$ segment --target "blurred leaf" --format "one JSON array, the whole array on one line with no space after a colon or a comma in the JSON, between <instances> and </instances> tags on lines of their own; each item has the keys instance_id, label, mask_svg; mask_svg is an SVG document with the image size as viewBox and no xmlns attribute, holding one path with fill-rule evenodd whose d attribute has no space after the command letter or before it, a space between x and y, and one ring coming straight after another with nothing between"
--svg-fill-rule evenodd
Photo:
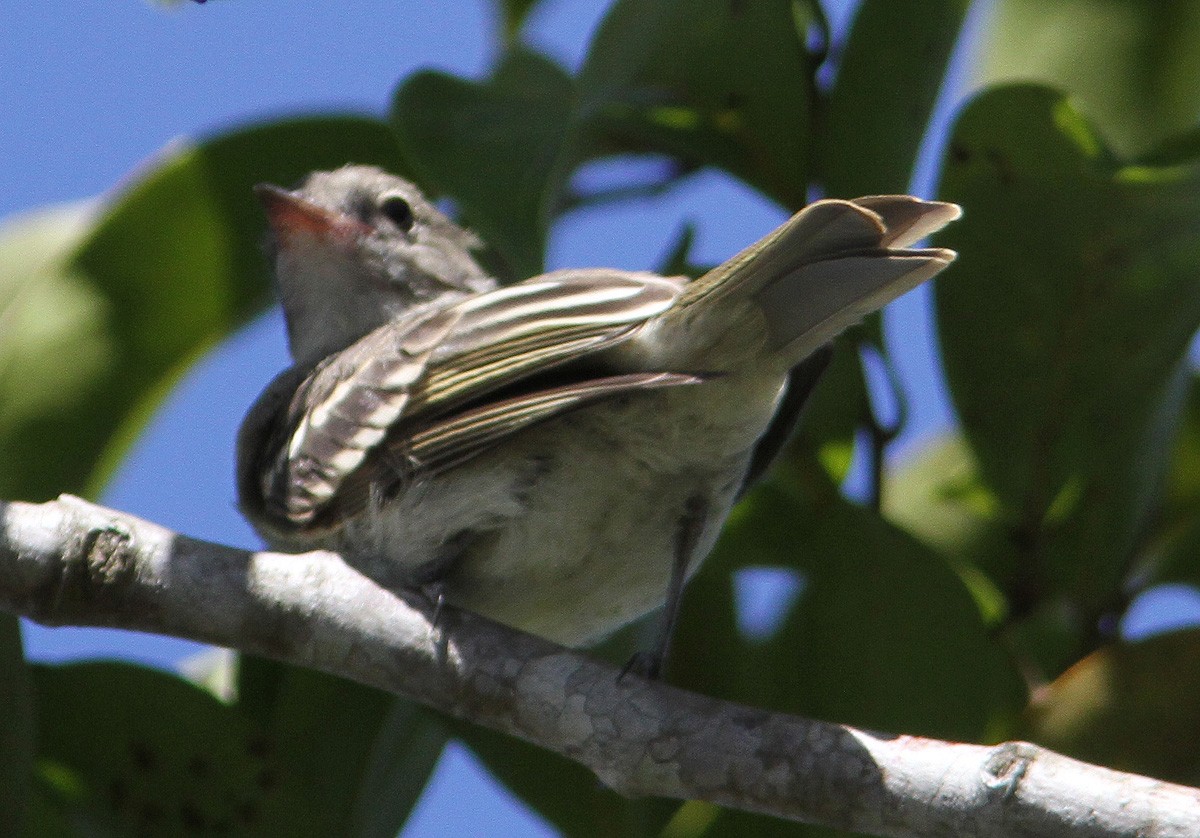
<instances>
[{"instance_id":1,"label":"blurred leaf","mask_svg":"<svg viewBox=\"0 0 1200 838\"><path fill-rule=\"evenodd\" d=\"M808 824L802 824L769 816L731 809L722 809L714 804L699 800L691 800L682 805L661 833L661 838L742 838L749 835L758 838L843 838L853 834Z\"/></svg>"},{"instance_id":2,"label":"blurred leaf","mask_svg":"<svg viewBox=\"0 0 1200 838\"><path fill-rule=\"evenodd\" d=\"M1005 623L1003 636L1031 687L1037 688L1054 679L1115 633L1115 618L1113 629L1101 637L1094 614L1085 614L1069 594L1035 595L1019 589L1010 599L1012 617Z\"/></svg>"},{"instance_id":3,"label":"blurred leaf","mask_svg":"<svg viewBox=\"0 0 1200 838\"><path fill-rule=\"evenodd\" d=\"M978 610L961 581L935 554L866 510L844 501L819 467L792 462L738 507L714 554L690 587L671 675L690 688L759 706L879 729L978 741L1002 733L1006 720L1024 704L1023 688L998 645L989 637ZM760 643L732 637L728 581L733 569L752 565L795 569L804 581L803 592L777 634Z\"/></svg>"},{"instance_id":4,"label":"blurred leaf","mask_svg":"<svg viewBox=\"0 0 1200 838\"><path fill-rule=\"evenodd\" d=\"M1179 434L1174 447L1166 493L1151 545L1146 551L1138 575L1139 588L1162 582L1181 582L1200 585L1200 380L1192 375Z\"/></svg>"},{"instance_id":5,"label":"blurred leaf","mask_svg":"<svg viewBox=\"0 0 1200 838\"><path fill-rule=\"evenodd\" d=\"M1005 643L1027 678L1040 682L1054 677L1076 661L1090 640L1087 626L1082 625L1078 607L1066 596L1027 591L1018 584L1003 592L995 585L994 578L1021 578L1022 555L1001 515L1000 503L979 477L978 466L963 438L956 434L941 437L888 473L884 495L885 517L940 553L971 593L990 631Z\"/></svg>"},{"instance_id":6,"label":"blurred leaf","mask_svg":"<svg viewBox=\"0 0 1200 838\"><path fill-rule=\"evenodd\" d=\"M630 800L602 786L596 776L578 763L519 740L461 722L447 722L495 777L536 812L547 820L564 836L579 838L586 836L621 836L627 838L658 836L679 805L676 801L649 799Z\"/></svg>"},{"instance_id":7,"label":"blurred leaf","mask_svg":"<svg viewBox=\"0 0 1200 838\"><path fill-rule=\"evenodd\" d=\"M431 70L410 76L397 91L391 118L417 181L431 194L448 193L456 202L465 222L497 250L504 261L499 273L512 280L541 273L551 213L556 208L566 175L566 152L574 92L572 79L552 61L530 52L519 49L507 55L487 82L476 83Z\"/></svg>"},{"instance_id":8,"label":"blurred leaf","mask_svg":"<svg viewBox=\"0 0 1200 838\"><path fill-rule=\"evenodd\" d=\"M943 176L942 197L963 204L965 216L938 240L960 252L959 261L936 285L939 325L949 385L984 485L999 501L998 517L1021 556L1010 577L996 580L1007 593L1019 588L1030 603L1062 593L1080 604L1085 625L1115 598L1162 486L1184 388L1181 362L1200 317L1200 165L1157 167L1120 164L1058 92L1035 86L1014 86L985 92L967 106L954 129Z\"/></svg>"},{"instance_id":9,"label":"blurred leaf","mask_svg":"<svg viewBox=\"0 0 1200 838\"><path fill-rule=\"evenodd\" d=\"M809 579L805 593L779 639L772 662L787 675L789 692L803 699L805 711L820 717L887 730L974 741L997 738L1013 713L1024 703L1024 687L1002 649L988 634L979 611L960 579L937 557L866 510L841 501L829 514L819 514L812 532L799 544L788 544L787 551Z\"/></svg>"},{"instance_id":10,"label":"blurred leaf","mask_svg":"<svg viewBox=\"0 0 1200 838\"><path fill-rule=\"evenodd\" d=\"M977 465L964 441L957 435L945 435L929 443L898 467L888 471L884 491L884 513L889 521L905 530L939 553L956 571L972 594L988 625L997 625L1005 615L1007 605L1004 595L979 568L987 568L994 576L1012 573L1012 565L1019 557L1009 540L1002 521L997 520L998 502L979 478Z\"/></svg>"},{"instance_id":11,"label":"blurred leaf","mask_svg":"<svg viewBox=\"0 0 1200 838\"><path fill-rule=\"evenodd\" d=\"M79 828L74 828L69 817L57 807L51 795L40 785L35 785L35 792L28 802L29 813L24 833L15 833L23 838L76 838L80 833Z\"/></svg>"},{"instance_id":12,"label":"blurred leaf","mask_svg":"<svg viewBox=\"0 0 1200 838\"><path fill-rule=\"evenodd\" d=\"M803 451L814 451L822 465L833 480L840 483L848 474L853 461L856 429L868 414L869 402L861 364L854 343L845 336L836 341L832 360L804 408L793 455L797 447Z\"/></svg>"},{"instance_id":13,"label":"blurred leaf","mask_svg":"<svg viewBox=\"0 0 1200 838\"><path fill-rule=\"evenodd\" d=\"M620 0L610 10L594 38L579 80L582 155L588 157L624 151L667 151L690 163L720 166L789 207L797 210L806 200L814 61L805 50L805 32L817 19L810 2L702 0Z\"/></svg>"},{"instance_id":14,"label":"blurred leaf","mask_svg":"<svg viewBox=\"0 0 1200 838\"><path fill-rule=\"evenodd\" d=\"M691 261L690 256L694 244L696 229L694 223L688 222L683 227L666 255L661 261L658 269L659 273L665 276L673 276L682 275L696 278L705 272L706 268Z\"/></svg>"},{"instance_id":15,"label":"blurred leaf","mask_svg":"<svg viewBox=\"0 0 1200 838\"><path fill-rule=\"evenodd\" d=\"M393 697L372 744L365 767L355 786L354 807L351 822L354 835L370 838L394 838L423 793L448 740L448 730L434 716L415 704Z\"/></svg>"},{"instance_id":16,"label":"blurred leaf","mask_svg":"<svg viewBox=\"0 0 1200 838\"><path fill-rule=\"evenodd\" d=\"M1185 165L1200 158L1200 129L1194 129L1187 132L1169 137L1146 153L1137 158L1137 162L1149 166L1158 166Z\"/></svg>"},{"instance_id":17,"label":"blurred leaf","mask_svg":"<svg viewBox=\"0 0 1200 838\"><path fill-rule=\"evenodd\" d=\"M123 664L87 664L35 669L42 726L39 774L56 810L97 828L117 825L167 835L193 830L269 836L395 836L421 793L447 739L443 725L421 709L381 692L319 673L289 668L262 723L180 678Z\"/></svg>"},{"instance_id":18,"label":"blurred leaf","mask_svg":"<svg viewBox=\"0 0 1200 838\"><path fill-rule=\"evenodd\" d=\"M190 146L175 146L144 171L98 213L74 208L15 222L0 238L0 387L4 392L0 414L0 496L42 500L64 491L95 495L170 386L197 357L267 304L270 296L260 242L264 223L249 188L260 179L290 182L311 169L337 166L351 158L395 167L398 162L390 132L381 122L352 118L314 118L265 125Z\"/></svg>"},{"instance_id":19,"label":"blurred leaf","mask_svg":"<svg viewBox=\"0 0 1200 838\"><path fill-rule=\"evenodd\" d=\"M269 724L291 667L276 661L240 652L237 657L237 667L234 692L239 709L248 717L264 727Z\"/></svg>"},{"instance_id":20,"label":"blurred leaf","mask_svg":"<svg viewBox=\"0 0 1200 838\"><path fill-rule=\"evenodd\" d=\"M1004 738L1025 700L1025 690L997 644L988 637L978 612L960 582L938 558L866 510L847 503L817 464L793 458L768 482L737 507L716 550L689 585L670 670L670 680L692 690L756 706L888 730L914 732L980 741ZM794 569L802 579L802 594L776 633L762 641L749 640L739 631L732 580L736 570L759 566ZM685 804L662 834L672 836L780 835L830 836L842 833L699 804Z\"/></svg>"},{"instance_id":21,"label":"blurred leaf","mask_svg":"<svg viewBox=\"0 0 1200 838\"><path fill-rule=\"evenodd\" d=\"M438 760L447 736L439 721L413 705L380 691L315 671L288 666L277 688L265 727L268 748L291 773L298 790L314 807L309 824L315 834L330 835L394 836L407 818Z\"/></svg>"},{"instance_id":22,"label":"blurred leaf","mask_svg":"<svg viewBox=\"0 0 1200 838\"><path fill-rule=\"evenodd\" d=\"M0 715L0 834L23 835L23 823L29 813L31 788L30 784L35 746L35 722L29 671L24 657L19 620L14 616L3 614L0 618L0 707L3 711Z\"/></svg>"},{"instance_id":23,"label":"blurred leaf","mask_svg":"<svg viewBox=\"0 0 1200 838\"><path fill-rule=\"evenodd\" d=\"M818 148L821 161L820 179L827 195L845 197L907 191L915 161L970 0L929 0L916 4L897 3L892 0L865 0L858 10L838 68L836 82L828 100Z\"/></svg>"},{"instance_id":24,"label":"blurred leaf","mask_svg":"<svg viewBox=\"0 0 1200 838\"><path fill-rule=\"evenodd\" d=\"M210 647L181 659L175 666L177 673L192 683L204 689L224 703L231 703L236 697L237 653L230 649L221 647Z\"/></svg>"},{"instance_id":25,"label":"blurred leaf","mask_svg":"<svg viewBox=\"0 0 1200 838\"><path fill-rule=\"evenodd\" d=\"M1048 747L1085 761L1189 785L1200 783L1200 755L1194 745L1200 735L1200 630L1189 630L1162 635L1135 643L1120 643L1100 649L1079 662L1036 696L1026 719L1024 735Z\"/></svg>"},{"instance_id":26,"label":"blurred leaf","mask_svg":"<svg viewBox=\"0 0 1200 838\"><path fill-rule=\"evenodd\" d=\"M311 827L314 810L290 781L289 767L265 746L261 736L237 711L180 678L126 664L92 663L33 668L40 723L38 773L52 806L68 818L80 834L178 834L189 832L250 833L257 835L319 835Z\"/></svg>"},{"instance_id":27,"label":"blurred leaf","mask_svg":"<svg viewBox=\"0 0 1200 838\"><path fill-rule=\"evenodd\" d=\"M112 375L114 342L107 325L111 315L109 302L86 278L68 266L69 255L86 234L93 219L93 204L72 204L6 220L0 230L0 451L0 497L46 499L61 491L80 491L95 459L81 463L58 448L59 443L70 444L73 427L87 419L87 404L102 388L103 377ZM74 412L74 422L63 420Z\"/></svg>"},{"instance_id":28,"label":"blurred leaf","mask_svg":"<svg viewBox=\"0 0 1200 838\"><path fill-rule=\"evenodd\" d=\"M1069 93L1122 153L1140 153L1164 138L1194 125L1200 98L1200 5L1191 0L1059 0L1049 3L1039 0L997 0L990 25L985 31L977 80L980 86L1020 80L1045 82Z\"/></svg>"},{"instance_id":29,"label":"blurred leaf","mask_svg":"<svg viewBox=\"0 0 1200 838\"><path fill-rule=\"evenodd\" d=\"M526 19L531 11L542 0L494 0L501 19L502 33L507 44L515 42Z\"/></svg>"},{"instance_id":30,"label":"blurred leaf","mask_svg":"<svg viewBox=\"0 0 1200 838\"><path fill-rule=\"evenodd\" d=\"M837 836L850 834L837 832L806 824L799 824L764 815L728 809L718 810L719 814L703 832L686 832L682 830L671 834L671 838L677 835L694 835L706 838L741 838L741 836L755 836L755 838L818 838L818 836Z\"/></svg>"}]
</instances>

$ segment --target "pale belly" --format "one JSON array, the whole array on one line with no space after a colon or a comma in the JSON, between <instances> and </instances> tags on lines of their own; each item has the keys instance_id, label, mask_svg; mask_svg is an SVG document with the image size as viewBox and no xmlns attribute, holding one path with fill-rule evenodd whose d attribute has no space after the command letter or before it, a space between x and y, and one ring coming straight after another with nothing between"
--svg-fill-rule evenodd
<instances>
[{"instance_id":1,"label":"pale belly","mask_svg":"<svg viewBox=\"0 0 1200 838\"><path fill-rule=\"evenodd\" d=\"M367 572L379 571L408 582L440 581L447 602L567 645L588 645L663 604L674 562L679 533L686 510L700 506L707 510L688 572L693 572L712 547L738 491L753 447L773 414L781 380L723 380L690 388L635 395L578 411L515 436L496 449L410 491L343 532L341 547L368 558Z\"/></svg>"}]
</instances>

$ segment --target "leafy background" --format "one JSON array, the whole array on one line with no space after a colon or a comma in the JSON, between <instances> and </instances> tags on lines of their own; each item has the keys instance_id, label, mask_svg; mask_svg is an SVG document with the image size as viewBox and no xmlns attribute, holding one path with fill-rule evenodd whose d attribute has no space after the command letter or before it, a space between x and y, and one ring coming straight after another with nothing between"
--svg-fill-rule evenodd
<instances>
[{"instance_id":1,"label":"leafy background","mask_svg":"<svg viewBox=\"0 0 1200 838\"><path fill-rule=\"evenodd\" d=\"M814 190L844 195L913 189L964 203L967 215L939 241L963 253L952 273L842 341L801 437L775 476L738 509L717 551L690 590L671 680L718 696L883 729L981 741L1024 736L1101 763L1197 784L1199 599L1200 397L1186 353L1200 320L1199 16L1193 3L1126 0L730 3L713 0L426 3L216 2L166 11L133 3L84 6L59 1L0 10L0 109L0 213L31 209L0 224L0 496L34 499L78 491L191 534L250 547L257 542L232 510L230 442L243 409L286 359L258 248L262 224L247 187L355 159L406 172L451 203L490 242L489 265L508 278L566 265L686 266L716 263L777 224ZM122 634L45 629L3 620L0 630L0 797L1 816L24 815L34 835L208 828L264 834L393 834L416 803L405 834L461 834L480 828L532 834L824 834L699 805L619 801L584 772L528 747L442 720L369 690L262 661L191 660L188 681L128 664L24 665L19 651L44 662L109 655L173 670L194 645ZM639 641L636 626L600 652L619 660Z\"/></svg>"}]
</instances>

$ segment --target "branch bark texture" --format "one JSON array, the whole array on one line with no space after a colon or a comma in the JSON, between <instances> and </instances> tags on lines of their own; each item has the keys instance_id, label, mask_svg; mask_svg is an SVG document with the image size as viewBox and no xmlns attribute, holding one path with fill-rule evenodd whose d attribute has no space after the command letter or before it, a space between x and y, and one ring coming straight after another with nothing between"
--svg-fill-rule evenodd
<instances>
[{"instance_id":1,"label":"branch bark texture","mask_svg":"<svg viewBox=\"0 0 1200 838\"><path fill-rule=\"evenodd\" d=\"M1193 838L1200 835L1200 791L1078 762L1025 742L980 746L881 734L727 703L638 678L537 638L454 609L444 609L435 628L423 600L384 590L328 552L293 555L254 553L190 539L150 523L69 496L51 503L0 505L0 608L49 625L113 626L189 638L313 667L397 694L561 753L591 769L603 782L623 794L706 800L731 807L884 836L1136 836L1140 838Z\"/></svg>"}]
</instances>

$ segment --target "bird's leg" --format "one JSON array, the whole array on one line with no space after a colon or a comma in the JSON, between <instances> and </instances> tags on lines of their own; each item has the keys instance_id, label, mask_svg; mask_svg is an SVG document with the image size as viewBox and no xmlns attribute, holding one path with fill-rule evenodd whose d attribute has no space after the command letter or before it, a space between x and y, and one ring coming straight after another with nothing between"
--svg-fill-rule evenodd
<instances>
[{"instance_id":1,"label":"bird's leg","mask_svg":"<svg viewBox=\"0 0 1200 838\"><path fill-rule=\"evenodd\" d=\"M622 671L622 677L631 671L653 680L660 679L665 669L681 606L688 570L691 565L708 517L708 500L698 495L694 495L686 501L683 513L677 523L674 555L661 624L652 651L635 653Z\"/></svg>"},{"instance_id":2,"label":"bird's leg","mask_svg":"<svg viewBox=\"0 0 1200 838\"><path fill-rule=\"evenodd\" d=\"M445 585L444 580L438 579L422 584L416 589L432 607L432 613L430 617L430 623L433 629L438 630L445 602Z\"/></svg>"},{"instance_id":3,"label":"bird's leg","mask_svg":"<svg viewBox=\"0 0 1200 838\"><path fill-rule=\"evenodd\" d=\"M436 631L446 603L445 591L447 578L453 567L479 536L478 531L464 530L454 534L440 547L433 559L411 572L413 580L408 583L432 606L431 625Z\"/></svg>"}]
</instances>

